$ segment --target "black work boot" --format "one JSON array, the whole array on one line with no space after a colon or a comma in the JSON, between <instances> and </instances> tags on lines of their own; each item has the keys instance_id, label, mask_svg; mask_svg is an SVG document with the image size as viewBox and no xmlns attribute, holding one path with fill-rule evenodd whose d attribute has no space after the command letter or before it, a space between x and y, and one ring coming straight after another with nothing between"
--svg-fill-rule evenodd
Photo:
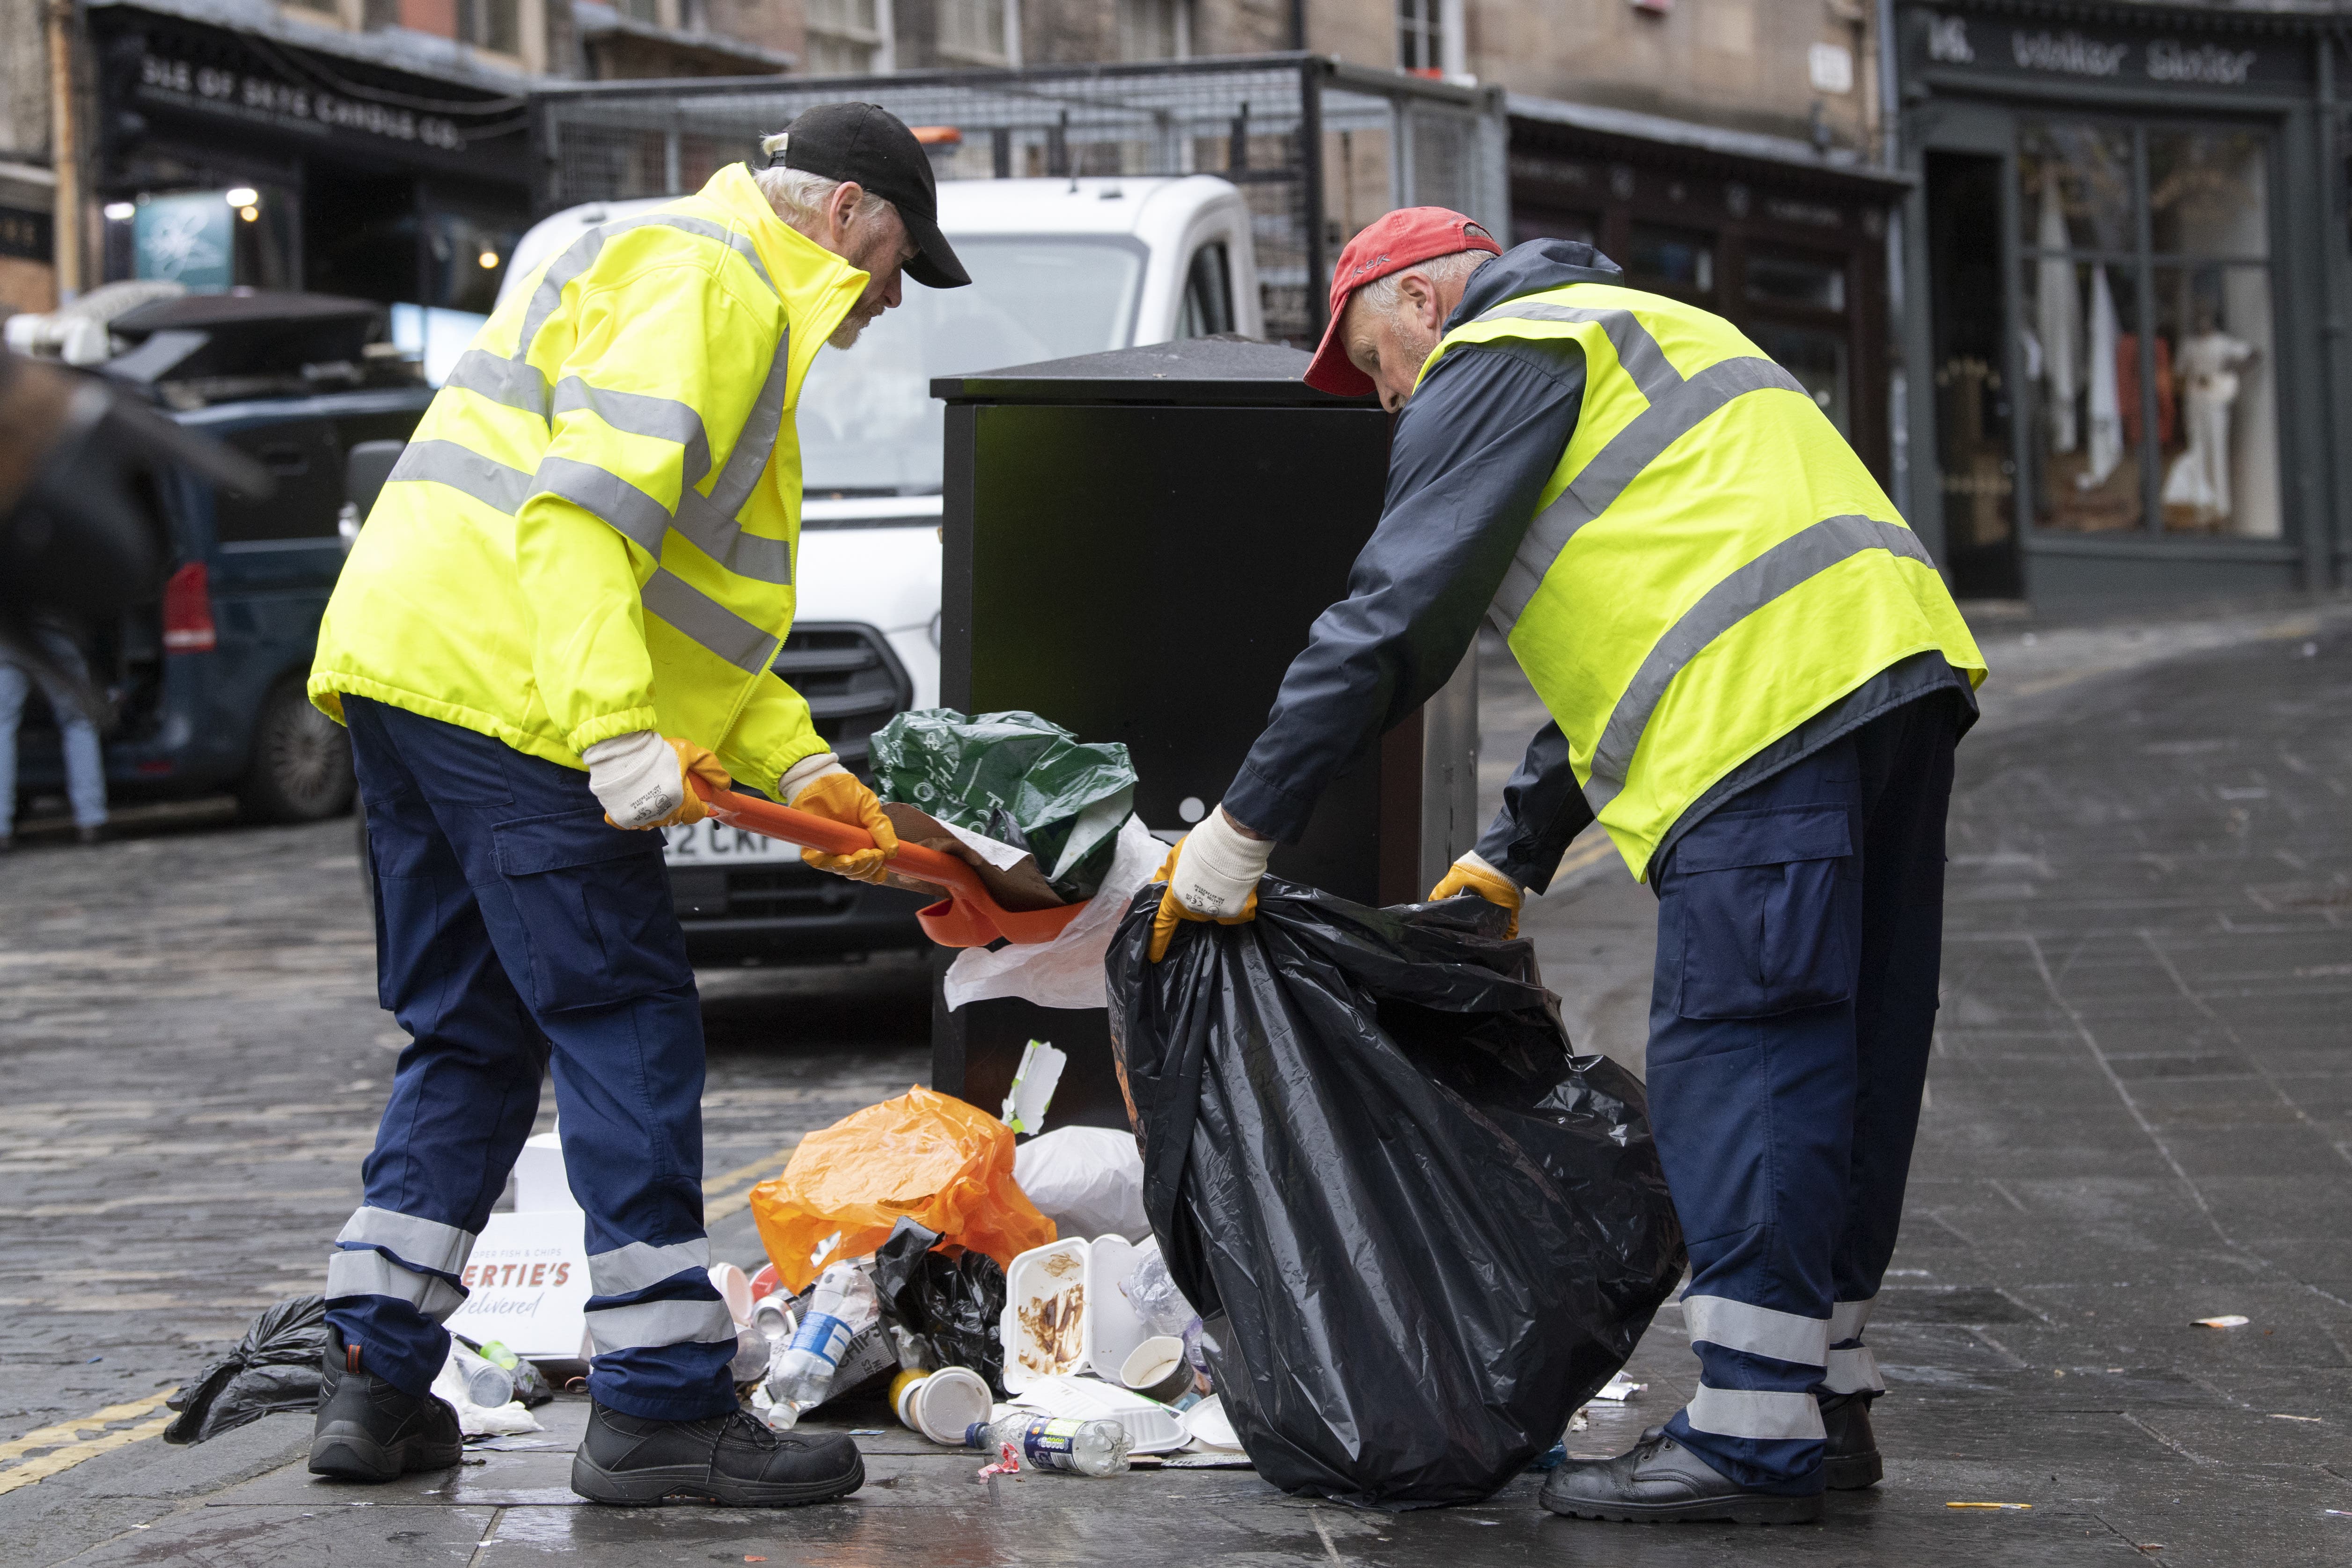
<instances>
[{"instance_id":1,"label":"black work boot","mask_svg":"<svg viewBox=\"0 0 2352 1568\"><path fill-rule=\"evenodd\" d=\"M1826 1482L1831 1489L1859 1490L1875 1485L1883 1477L1883 1465L1869 1415L1871 1393L1820 1394L1817 1401L1826 1434Z\"/></svg>"},{"instance_id":2,"label":"black work boot","mask_svg":"<svg viewBox=\"0 0 2352 1568\"><path fill-rule=\"evenodd\" d=\"M345 1346L332 1331L322 1360L323 1384L309 1463L310 1472L353 1481L385 1482L407 1472L455 1467L463 1458L463 1440L457 1414L447 1403L429 1393L421 1396L406 1394L361 1366L361 1346Z\"/></svg>"},{"instance_id":3,"label":"black work boot","mask_svg":"<svg viewBox=\"0 0 2352 1568\"><path fill-rule=\"evenodd\" d=\"M1551 1511L1570 1517L1638 1522L1724 1521L1765 1524L1810 1522L1823 1517L1823 1496L1786 1496L1748 1490L1721 1475L1657 1426L1645 1431L1632 1451L1607 1460L1568 1460L1553 1472L1542 1489L1540 1500Z\"/></svg>"},{"instance_id":4,"label":"black work boot","mask_svg":"<svg viewBox=\"0 0 2352 1568\"><path fill-rule=\"evenodd\" d=\"M866 1479L862 1458L853 1440L844 1435L772 1431L743 1410L697 1421L662 1421L626 1415L593 1405L586 1433L574 1454L572 1489L593 1501L625 1506L652 1505L674 1497L712 1500L729 1506L781 1507L829 1500L856 1490Z\"/></svg>"}]
</instances>

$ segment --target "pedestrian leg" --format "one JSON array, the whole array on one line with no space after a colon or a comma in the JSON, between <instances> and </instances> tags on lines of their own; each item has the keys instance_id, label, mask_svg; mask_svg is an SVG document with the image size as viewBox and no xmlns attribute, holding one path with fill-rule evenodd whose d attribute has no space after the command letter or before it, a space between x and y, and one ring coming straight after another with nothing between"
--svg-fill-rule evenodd
<instances>
[{"instance_id":1,"label":"pedestrian leg","mask_svg":"<svg viewBox=\"0 0 2352 1568\"><path fill-rule=\"evenodd\" d=\"M13 825L16 808L16 743L23 707L29 690L29 679L24 669L13 663L0 658L0 846L13 839Z\"/></svg>"},{"instance_id":2,"label":"pedestrian leg","mask_svg":"<svg viewBox=\"0 0 2352 1568\"><path fill-rule=\"evenodd\" d=\"M423 1394L446 1359L449 1340L441 1324L464 1299L461 1272L534 1120L547 1044L499 962L459 856L436 812L469 812L486 789L428 754L414 765L381 705L350 698L344 702L368 823L377 937L380 999L412 1038L399 1059L374 1149L363 1165L363 1201L341 1233L328 1272L328 1319L347 1346L360 1346L366 1369L411 1394Z\"/></svg>"},{"instance_id":3,"label":"pedestrian leg","mask_svg":"<svg viewBox=\"0 0 2352 1568\"><path fill-rule=\"evenodd\" d=\"M1657 1142L1690 1254L1693 1278L1683 1305L1702 1373L1696 1395L1668 1422L1665 1432L1725 1478L1755 1491L1802 1497L1822 1490L1823 1430L1813 1394L1828 1358L1834 1249L1847 1191L1855 1083L1853 977L1860 946L1859 778L1851 738L1742 793L1686 832L1654 871L1661 917L1648 1059L1649 1103Z\"/></svg>"},{"instance_id":4,"label":"pedestrian leg","mask_svg":"<svg viewBox=\"0 0 2352 1568\"><path fill-rule=\"evenodd\" d=\"M1856 738L1865 807L1863 943L1856 994L1858 1085L1844 1220L1836 1252L1831 1350L1821 1392L1824 1396L1873 1398L1885 1387L1863 1336L1895 1246L1937 1008L1946 826L1958 727L1950 700L1938 699L1911 704L1899 725L1874 725ZM1874 1445L1868 1448L1870 1479L1876 1472Z\"/></svg>"}]
</instances>

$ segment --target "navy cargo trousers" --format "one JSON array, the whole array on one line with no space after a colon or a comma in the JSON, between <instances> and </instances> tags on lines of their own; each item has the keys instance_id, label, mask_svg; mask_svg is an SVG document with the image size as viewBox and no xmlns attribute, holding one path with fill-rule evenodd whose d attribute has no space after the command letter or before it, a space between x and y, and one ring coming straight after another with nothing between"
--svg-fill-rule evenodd
<instances>
[{"instance_id":1,"label":"navy cargo trousers","mask_svg":"<svg viewBox=\"0 0 2352 1568\"><path fill-rule=\"evenodd\" d=\"M703 1042L698 1000L664 871L659 834L611 827L581 772L529 756L477 731L349 695L343 700L369 830L382 1002L409 1035L364 1175L364 1194L329 1261L326 1316L371 1371L412 1394L426 1389L448 1353L444 1321L464 1299L467 1258L534 1122L542 1075L551 1065L567 1175L585 1215L593 1397L621 1413L656 1419L701 1419L736 1407L728 1371L737 1334L710 1279L700 1191Z\"/></svg>"},{"instance_id":2,"label":"navy cargo trousers","mask_svg":"<svg viewBox=\"0 0 2352 1568\"><path fill-rule=\"evenodd\" d=\"M1958 723L1952 696L1939 693L1889 710L1833 744L1729 799L1684 834L1652 872L1660 910L1646 1078L1653 1127L1688 1247L1693 1278L1682 1305L1702 1372L1699 1391L1666 1430L1716 1469L1748 1488L1794 1495L1822 1490L1824 1442L1817 1396L1884 1389L1862 1334L1895 1247L1937 1005L1946 823Z\"/></svg>"}]
</instances>

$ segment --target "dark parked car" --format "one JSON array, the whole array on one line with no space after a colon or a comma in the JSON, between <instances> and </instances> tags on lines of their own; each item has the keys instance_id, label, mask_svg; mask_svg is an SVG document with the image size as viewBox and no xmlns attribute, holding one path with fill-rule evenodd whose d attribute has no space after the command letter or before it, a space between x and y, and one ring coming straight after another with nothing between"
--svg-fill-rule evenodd
<instances>
[{"instance_id":1,"label":"dark parked car","mask_svg":"<svg viewBox=\"0 0 2352 1568\"><path fill-rule=\"evenodd\" d=\"M310 821L349 811L354 793L349 746L341 730L312 709L303 692L320 619L347 548L339 530L347 449L362 441L405 441L432 395L383 340L384 307L372 302L300 294L239 293L164 299L114 318L110 330L131 345L100 373L145 393L169 418L254 458L274 476L277 492L267 500L243 500L178 471L159 499L169 520L176 563L160 600L97 632L86 652L110 705L102 732L110 794L116 801L233 791L254 820ZM19 791L33 795L62 789L62 763L44 704L29 703L19 742Z\"/></svg>"}]
</instances>

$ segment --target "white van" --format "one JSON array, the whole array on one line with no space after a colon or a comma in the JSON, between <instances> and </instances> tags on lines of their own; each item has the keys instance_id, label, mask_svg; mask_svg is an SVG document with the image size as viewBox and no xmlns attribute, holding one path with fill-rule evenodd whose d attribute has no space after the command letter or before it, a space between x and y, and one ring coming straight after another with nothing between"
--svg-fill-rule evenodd
<instances>
[{"instance_id":1,"label":"white van","mask_svg":"<svg viewBox=\"0 0 2352 1568\"><path fill-rule=\"evenodd\" d=\"M902 305L870 326L853 350L821 352L794 411L805 479L796 625L774 668L809 700L819 729L848 764L862 770L869 738L896 710L938 703L943 406L929 395L932 378L1196 336L1263 333L1250 210L1234 185L1211 175L1180 178L1073 178L949 181L939 187L940 221L974 282L965 289L932 290L908 280ZM814 957L920 944L910 896L808 873L784 847L705 826L671 831L668 853L679 914L696 962ZM520 240L509 265L499 303L586 228L662 205L652 199L581 205L545 218Z\"/></svg>"}]
</instances>

